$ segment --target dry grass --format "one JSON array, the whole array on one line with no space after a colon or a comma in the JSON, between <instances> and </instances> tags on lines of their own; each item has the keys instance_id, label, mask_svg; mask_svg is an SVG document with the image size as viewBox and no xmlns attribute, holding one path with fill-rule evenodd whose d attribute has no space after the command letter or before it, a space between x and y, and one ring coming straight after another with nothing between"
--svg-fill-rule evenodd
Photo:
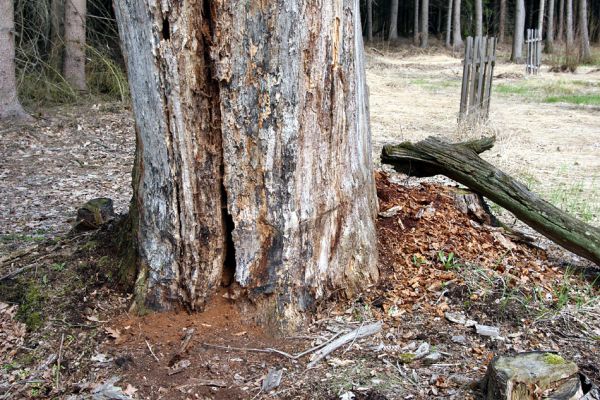
<instances>
[{"instance_id":1,"label":"dry grass","mask_svg":"<svg viewBox=\"0 0 600 400\"><path fill-rule=\"evenodd\" d=\"M574 73L549 73L546 66L538 76L524 77L524 66L501 62L496 66L494 89L503 88L494 92L491 103L490 121L478 126L459 126L457 120L462 72L461 61L445 51L439 54L419 53L381 49L374 51L367 49L367 77L370 88L371 118L375 157L378 161L381 147L384 143L405 140L419 140L431 135L438 135L457 141L482 135L496 134L497 142L495 148L484 156L490 162L524 181L543 196L592 223L600 224L600 199L598 192L600 169L600 120L597 107L583 104L569 104L569 95L576 99L581 97L595 99L600 95L600 72L592 66L582 66ZM555 102L547 102L553 96L559 100ZM584 209L573 204L586 204Z\"/></svg>"}]
</instances>

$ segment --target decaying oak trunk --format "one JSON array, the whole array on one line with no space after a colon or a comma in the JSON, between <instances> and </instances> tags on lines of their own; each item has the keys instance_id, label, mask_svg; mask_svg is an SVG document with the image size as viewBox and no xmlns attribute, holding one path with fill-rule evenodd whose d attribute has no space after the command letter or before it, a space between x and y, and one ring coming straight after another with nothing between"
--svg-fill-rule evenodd
<instances>
[{"instance_id":1,"label":"decaying oak trunk","mask_svg":"<svg viewBox=\"0 0 600 400\"><path fill-rule=\"evenodd\" d=\"M235 271L235 281L252 301L266 305L272 316L291 319L331 292L341 290L349 294L377 278L374 221L377 208L371 162L370 135L358 0L339 0L323 3L284 0L269 2L224 0L216 1L130 0L114 2L122 41L125 50L137 128L137 148L132 215L136 215L140 268L136 289L138 305L164 310L182 306L200 310L220 286L222 276Z\"/></svg>"},{"instance_id":2,"label":"decaying oak trunk","mask_svg":"<svg viewBox=\"0 0 600 400\"><path fill-rule=\"evenodd\" d=\"M589 225L560 210L528 190L525 186L481 158L477 155L492 147L494 142L494 138L486 138L463 143L451 144L436 138L431 137L417 143L404 142L398 145L385 145L382 152L382 162L393 165L396 170L415 176L423 177L442 174L472 189L510 211L518 218L542 234L567 249L600 265L600 229Z\"/></svg>"},{"instance_id":3,"label":"decaying oak trunk","mask_svg":"<svg viewBox=\"0 0 600 400\"><path fill-rule=\"evenodd\" d=\"M517 354L513 356L499 356L494 358L489 365L484 382L483 396L487 400L534 400L542 398L547 398L559 400L578 400L584 395L576 364L565 360L560 356L552 353L540 352L529 352Z\"/></svg>"}]
</instances>

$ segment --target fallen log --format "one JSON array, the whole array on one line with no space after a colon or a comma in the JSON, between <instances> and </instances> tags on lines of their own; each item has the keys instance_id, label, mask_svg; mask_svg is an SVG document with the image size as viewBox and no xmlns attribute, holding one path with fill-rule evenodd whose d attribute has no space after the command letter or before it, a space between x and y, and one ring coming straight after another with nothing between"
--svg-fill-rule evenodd
<instances>
[{"instance_id":1,"label":"fallen log","mask_svg":"<svg viewBox=\"0 0 600 400\"><path fill-rule=\"evenodd\" d=\"M513 213L517 218L556 243L578 255L600 265L600 229L585 223L552 205L527 189L527 187L478 156L482 152L491 148L495 142L493 137L484 138L467 142L452 144L437 138L431 137L416 143L406 142L396 145L387 145L383 147L381 159L382 163L389 164L396 170L412 176L425 177L442 174L470 188Z\"/></svg>"}]
</instances>

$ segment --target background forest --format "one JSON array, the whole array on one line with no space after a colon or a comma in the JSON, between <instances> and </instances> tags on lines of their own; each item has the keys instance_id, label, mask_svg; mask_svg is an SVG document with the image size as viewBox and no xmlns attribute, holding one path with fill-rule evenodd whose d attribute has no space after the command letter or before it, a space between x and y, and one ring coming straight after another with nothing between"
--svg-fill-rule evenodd
<instances>
[{"instance_id":1,"label":"background forest","mask_svg":"<svg viewBox=\"0 0 600 400\"><path fill-rule=\"evenodd\" d=\"M580 0L395 0L368 0L360 4L365 38L372 43L394 42L401 39L422 47L444 44L455 49L462 48L464 37L479 34L498 37L500 43L508 43L512 40L523 40L523 36L514 36L516 19L522 8L523 17L520 31L531 28L542 29L546 52L558 55L550 61L557 63L589 63L600 62L590 51L589 43L600 43L600 2ZM76 100L81 93L64 74L65 32L65 0L42 0L36 1L14 0L17 83L19 96L25 106L66 103ZM125 101L129 95L114 13L110 0L89 0L87 4L85 27L85 74L89 93ZM457 10L461 15L457 20ZM429 37L435 40L432 44Z\"/></svg>"}]
</instances>

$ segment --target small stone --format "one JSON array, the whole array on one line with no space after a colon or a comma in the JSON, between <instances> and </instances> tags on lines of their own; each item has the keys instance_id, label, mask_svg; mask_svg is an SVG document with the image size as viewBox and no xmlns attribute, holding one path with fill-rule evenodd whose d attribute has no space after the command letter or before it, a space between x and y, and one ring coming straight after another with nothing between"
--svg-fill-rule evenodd
<instances>
[{"instance_id":1,"label":"small stone","mask_svg":"<svg viewBox=\"0 0 600 400\"><path fill-rule=\"evenodd\" d=\"M442 360L443 356L441 353L437 352L433 352L424 357L423 362L428 365L430 365L438 362Z\"/></svg>"},{"instance_id":2,"label":"small stone","mask_svg":"<svg viewBox=\"0 0 600 400\"><path fill-rule=\"evenodd\" d=\"M283 369L270 369L267 375L264 379L262 383L262 391L266 393L276 388L280 385L283 373Z\"/></svg>"},{"instance_id":3,"label":"small stone","mask_svg":"<svg viewBox=\"0 0 600 400\"><path fill-rule=\"evenodd\" d=\"M478 334L484 336L492 337L494 338L499 336L500 335L500 331L498 327L496 327L484 325L476 324L478 325L475 325L477 335Z\"/></svg>"},{"instance_id":4,"label":"small stone","mask_svg":"<svg viewBox=\"0 0 600 400\"><path fill-rule=\"evenodd\" d=\"M425 357L430 351L430 347L429 343L425 342L423 342L417 349L414 354L415 355L414 359L419 359Z\"/></svg>"},{"instance_id":5,"label":"small stone","mask_svg":"<svg viewBox=\"0 0 600 400\"><path fill-rule=\"evenodd\" d=\"M466 344L466 337L462 335L454 335L456 336L452 336L451 341L452 339L452 342L460 344Z\"/></svg>"},{"instance_id":6,"label":"small stone","mask_svg":"<svg viewBox=\"0 0 600 400\"><path fill-rule=\"evenodd\" d=\"M445 318L451 322L458 324L463 325L467 322L467 320L464 314L460 313L449 312L445 312L444 314Z\"/></svg>"}]
</instances>

